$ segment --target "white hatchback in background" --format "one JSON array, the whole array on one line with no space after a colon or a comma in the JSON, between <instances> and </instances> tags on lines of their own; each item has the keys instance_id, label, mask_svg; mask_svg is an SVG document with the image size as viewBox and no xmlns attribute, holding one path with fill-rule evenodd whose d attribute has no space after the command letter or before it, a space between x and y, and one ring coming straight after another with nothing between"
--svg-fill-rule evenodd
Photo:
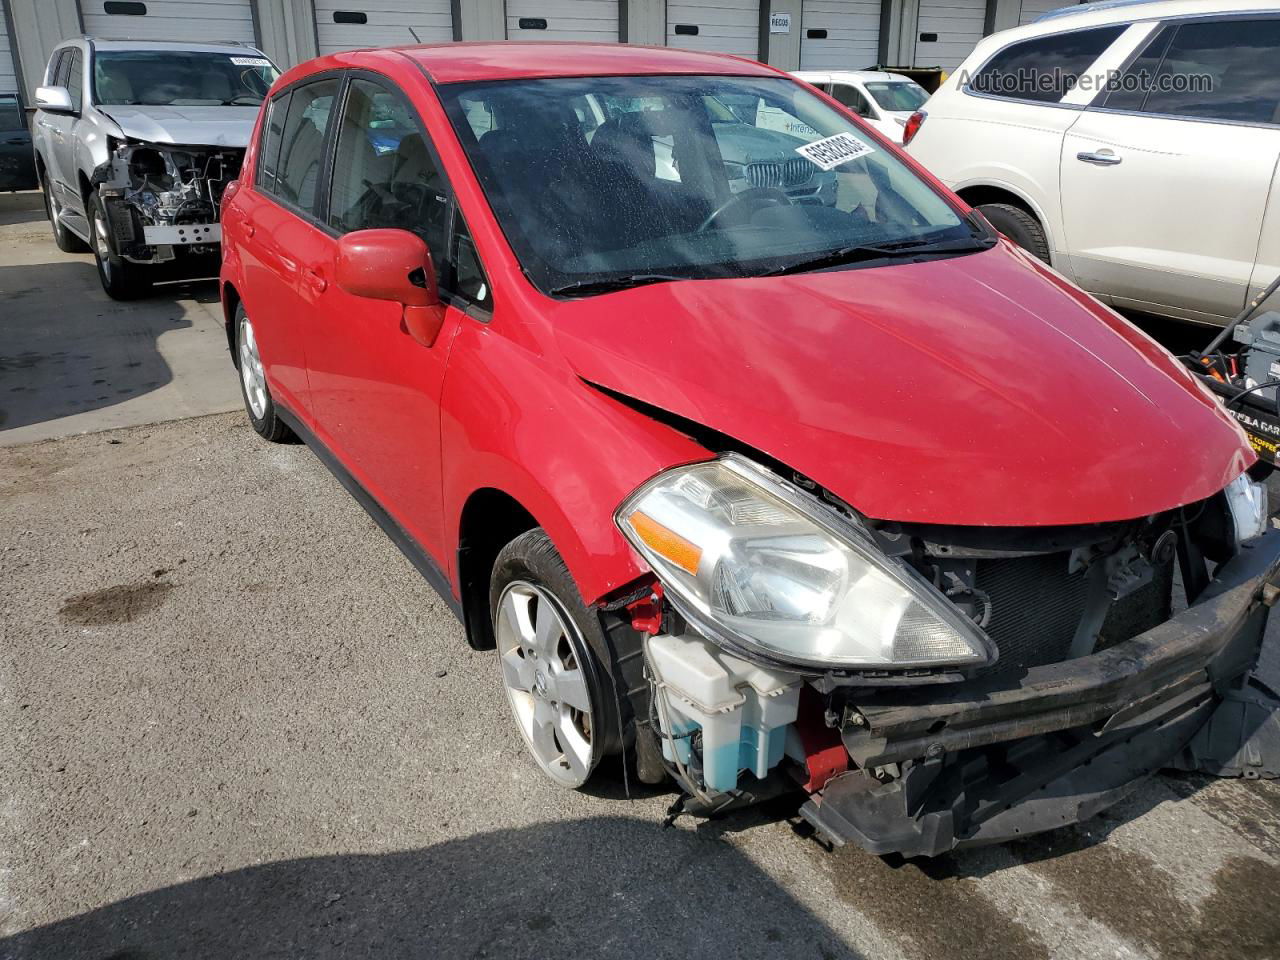
<instances>
[{"instance_id":1,"label":"white hatchback in background","mask_svg":"<svg viewBox=\"0 0 1280 960\"><path fill-rule=\"evenodd\" d=\"M1005 233L1107 304L1218 325L1233 316L1280 272L1280 5L1226 0L1114 0L1053 11L1035 23L987 37L908 124L908 151Z\"/></svg>"},{"instance_id":2,"label":"white hatchback in background","mask_svg":"<svg viewBox=\"0 0 1280 960\"><path fill-rule=\"evenodd\" d=\"M798 71L792 75L826 92L845 105L894 143L902 143L905 125L909 117L925 103L929 95L918 83L903 75L880 71Z\"/></svg>"}]
</instances>

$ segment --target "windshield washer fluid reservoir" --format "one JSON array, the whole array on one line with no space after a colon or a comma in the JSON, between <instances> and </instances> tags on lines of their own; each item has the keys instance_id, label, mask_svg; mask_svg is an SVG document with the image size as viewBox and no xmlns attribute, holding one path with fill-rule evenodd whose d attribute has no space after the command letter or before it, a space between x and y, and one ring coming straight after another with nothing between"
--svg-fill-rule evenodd
<instances>
[{"instance_id":1,"label":"windshield washer fluid reservoir","mask_svg":"<svg viewBox=\"0 0 1280 960\"><path fill-rule=\"evenodd\" d=\"M721 793L735 788L741 771L748 771L762 779L783 758L786 728L796 720L801 680L796 674L764 668L728 654L712 642L696 636L659 635L647 640L648 659L666 707L664 722L671 724L662 747L668 760L690 765L693 735L700 730L703 777L708 788Z\"/></svg>"}]
</instances>

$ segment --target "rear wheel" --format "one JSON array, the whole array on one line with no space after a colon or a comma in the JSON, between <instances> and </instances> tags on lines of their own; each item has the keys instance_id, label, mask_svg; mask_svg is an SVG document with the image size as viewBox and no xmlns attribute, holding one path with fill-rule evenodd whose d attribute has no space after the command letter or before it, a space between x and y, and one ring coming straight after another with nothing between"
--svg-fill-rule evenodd
<instances>
[{"instance_id":1,"label":"rear wheel","mask_svg":"<svg viewBox=\"0 0 1280 960\"><path fill-rule=\"evenodd\" d=\"M279 417L266 380L264 366L260 356L255 330L242 304L237 306L235 317L236 341L237 346L236 361L245 407L254 430L261 436L271 442L282 443L292 441L295 437L292 431Z\"/></svg>"},{"instance_id":2,"label":"rear wheel","mask_svg":"<svg viewBox=\"0 0 1280 960\"><path fill-rule=\"evenodd\" d=\"M1045 231L1037 219L1025 210L1010 204L992 203L976 207L997 230L1018 245L1046 263L1050 263L1050 251Z\"/></svg>"},{"instance_id":3,"label":"rear wheel","mask_svg":"<svg viewBox=\"0 0 1280 960\"><path fill-rule=\"evenodd\" d=\"M89 205L93 242L93 249L101 283L105 292L114 300L134 300L149 293L152 285L148 265L136 264L114 254L111 244L107 218L101 199L95 193L89 201Z\"/></svg>"},{"instance_id":4,"label":"rear wheel","mask_svg":"<svg viewBox=\"0 0 1280 960\"><path fill-rule=\"evenodd\" d=\"M544 531L536 528L516 538L498 554L491 580L491 612L503 685L517 726L536 764L556 784L573 789L584 786L604 756L617 750L620 743L617 693L603 661L608 648L598 617L586 608L561 557Z\"/></svg>"},{"instance_id":5,"label":"rear wheel","mask_svg":"<svg viewBox=\"0 0 1280 960\"><path fill-rule=\"evenodd\" d=\"M77 236L69 231L62 223L59 215L60 207L52 195L47 179L42 179L42 191L47 217L50 221L55 242L59 250L70 253L82 253L89 251L89 246Z\"/></svg>"}]
</instances>

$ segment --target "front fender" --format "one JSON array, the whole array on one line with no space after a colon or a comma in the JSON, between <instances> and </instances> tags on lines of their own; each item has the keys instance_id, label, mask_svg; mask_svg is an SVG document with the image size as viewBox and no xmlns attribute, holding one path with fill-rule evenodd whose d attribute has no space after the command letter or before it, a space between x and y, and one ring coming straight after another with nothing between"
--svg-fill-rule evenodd
<instances>
[{"instance_id":1,"label":"front fender","mask_svg":"<svg viewBox=\"0 0 1280 960\"><path fill-rule=\"evenodd\" d=\"M641 575L647 569L612 522L615 509L640 484L665 468L709 458L710 452L686 436L612 400L579 380L566 366L547 359L528 344L518 342L468 318L453 342L441 403L441 436L443 495L451 583L458 584L456 553L463 509L473 491L490 488L504 492L522 505L553 540L588 605Z\"/></svg>"}]
</instances>

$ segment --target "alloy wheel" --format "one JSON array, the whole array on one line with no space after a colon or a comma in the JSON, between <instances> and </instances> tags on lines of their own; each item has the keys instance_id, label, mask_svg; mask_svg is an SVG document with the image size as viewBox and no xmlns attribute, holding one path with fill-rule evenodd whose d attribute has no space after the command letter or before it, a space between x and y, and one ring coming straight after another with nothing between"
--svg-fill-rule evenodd
<instances>
[{"instance_id":1,"label":"alloy wheel","mask_svg":"<svg viewBox=\"0 0 1280 960\"><path fill-rule=\"evenodd\" d=\"M253 328L250 319L246 316L241 318L238 338L239 344L238 348L241 378L245 394L254 417L260 421L267 411L268 394L264 369L259 353Z\"/></svg>"},{"instance_id":2,"label":"alloy wheel","mask_svg":"<svg viewBox=\"0 0 1280 960\"><path fill-rule=\"evenodd\" d=\"M541 587L523 580L509 583L500 597L497 610L496 639L505 690L519 728L533 756L545 773L559 784L574 789L587 781L597 760L595 737L598 726L587 670L590 654L579 632L553 596Z\"/></svg>"}]
</instances>

